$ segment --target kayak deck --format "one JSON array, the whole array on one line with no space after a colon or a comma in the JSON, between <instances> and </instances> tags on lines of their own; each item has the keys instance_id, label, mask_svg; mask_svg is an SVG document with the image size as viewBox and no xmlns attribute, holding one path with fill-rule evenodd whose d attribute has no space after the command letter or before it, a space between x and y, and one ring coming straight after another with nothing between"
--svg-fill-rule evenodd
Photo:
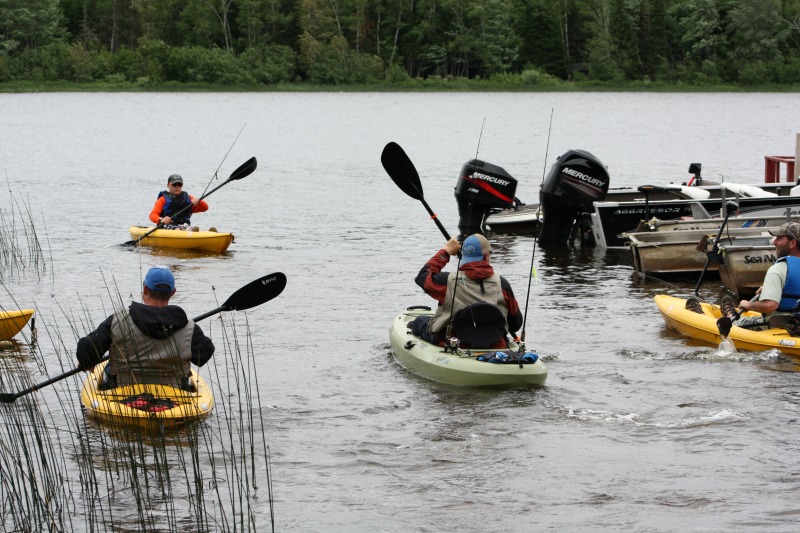
<instances>
[{"instance_id":1,"label":"kayak deck","mask_svg":"<svg viewBox=\"0 0 800 533\"><path fill-rule=\"evenodd\" d=\"M102 391L98 389L107 362L103 362L94 368L84 382L80 398L81 404L88 414L103 422L117 426L131 426L147 428L160 423L166 428L179 427L209 415L215 404L212 392L203 379L192 368L192 380L196 387L196 392L189 392L173 386L150 384L137 384L117 387L109 390Z\"/></svg>"},{"instance_id":2,"label":"kayak deck","mask_svg":"<svg viewBox=\"0 0 800 533\"><path fill-rule=\"evenodd\" d=\"M34 313L34 309L22 309L24 310L6 311L0 311L0 340L11 340L16 334L20 332L23 328L30 320Z\"/></svg>"},{"instance_id":3,"label":"kayak deck","mask_svg":"<svg viewBox=\"0 0 800 533\"><path fill-rule=\"evenodd\" d=\"M213 231L195 231L176 229L157 229L149 235L138 242L139 245L153 247L161 247L200 250L211 252L224 253L233 241L234 237L232 233L221 233ZM128 229L132 239L136 240L154 229L154 227L133 226Z\"/></svg>"},{"instance_id":4,"label":"kayak deck","mask_svg":"<svg viewBox=\"0 0 800 533\"><path fill-rule=\"evenodd\" d=\"M446 352L442 348L413 335L407 326L408 322L421 315L434 313L430 310L410 309L403 312L396 317L390 329L390 344L396 360L410 372L431 380L452 385L474 387L518 387L545 384L548 372L547 368L541 360L531 363L495 363L477 360L479 356L490 358L498 349L460 349L456 353Z\"/></svg>"},{"instance_id":5,"label":"kayak deck","mask_svg":"<svg viewBox=\"0 0 800 533\"><path fill-rule=\"evenodd\" d=\"M704 341L713 345L717 345L723 341L716 322L722 315L718 306L702 302L703 315L684 308L687 300L667 295L656 295L654 299L667 325L688 337ZM762 351L776 349L787 354L800 356L800 337L793 337L783 328L773 328L761 331L751 330L733 326L729 334L728 338L737 349L749 351ZM746 312L742 316L758 316L760 313Z\"/></svg>"}]
</instances>

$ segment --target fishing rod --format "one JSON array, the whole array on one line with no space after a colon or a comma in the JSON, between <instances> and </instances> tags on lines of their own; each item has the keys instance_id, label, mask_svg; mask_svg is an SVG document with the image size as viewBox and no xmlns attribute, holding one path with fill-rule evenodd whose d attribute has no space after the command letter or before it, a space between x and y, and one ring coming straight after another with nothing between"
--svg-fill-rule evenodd
<instances>
[{"instance_id":1,"label":"fishing rod","mask_svg":"<svg viewBox=\"0 0 800 533\"><path fill-rule=\"evenodd\" d=\"M222 159L218 167L212 176L200 197L204 196L211 184L215 179L218 179L218 173L222 166L238 140L238 139L246 126L246 122L237 134L228 150Z\"/></svg>"},{"instance_id":2,"label":"fishing rod","mask_svg":"<svg viewBox=\"0 0 800 533\"><path fill-rule=\"evenodd\" d=\"M482 138L482 133L484 129L485 122L485 118L484 116L482 123L482 124L479 135L478 144L477 142L475 161L477 162L479 151L480 145ZM477 163L473 164L473 169L476 170L477 168L476 164Z\"/></svg>"},{"instance_id":3,"label":"fishing rod","mask_svg":"<svg viewBox=\"0 0 800 533\"><path fill-rule=\"evenodd\" d=\"M455 303L455 298L458 286L458 279L460 271L460 266L462 257L462 253L459 253L455 271L455 279L454 288L451 300L451 315L446 330L445 337L447 340L446 344L449 345L452 331L452 323L454 317L452 313ZM482 135L485 123L485 118L484 116L482 123L477 144L475 157L473 161L473 173L477 171L477 163ZM468 215L470 220L474 204L470 201ZM461 235L462 239L461 243L469 236ZM459 348L456 342L456 346L449 346L454 349Z\"/></svg>"},{"instance_id":4,"label":"fishing rod","mask_svg":"<svg viewBox=\"0 0 800 533\"><path fill-rule=\"evenodd\" d=\"M532 277L535 270L534 261L538 238L535 238L533 248L529 273L525 306L522 329L520 335L520 349L523 350L526 336L526 326L527 320ZM543 194L543 188L545 179L547 160L549 152L549 147L552 128L553 114L553 108L551 108L551 113L546 146L546 150L543 168L542 182L540 186L539 197L539 206L538 210L541 214Z\"/></svg>"}]
</instances>

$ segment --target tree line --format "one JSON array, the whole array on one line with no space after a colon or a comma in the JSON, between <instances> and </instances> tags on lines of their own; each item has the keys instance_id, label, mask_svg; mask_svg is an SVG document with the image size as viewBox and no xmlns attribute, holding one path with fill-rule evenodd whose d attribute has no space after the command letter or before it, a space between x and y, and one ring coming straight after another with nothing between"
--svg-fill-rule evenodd
<instances>
[{"instance_id":1,"label":"tree line","mask_svg":"<svg viewBox=\"0 0 800 533\"><path fill-rule=\"evenodd\" d=\"M399 84L413 81L464 79L527 84L561 83L565 80L597 82L657 82L695 85L714 84L759 85L800 83L800 0L25 0L0 0L0 82L19 81L45 82L52 81L157 84L176 82L255 86L291 83L334 84Z\"/></svg>"}]
</instances>

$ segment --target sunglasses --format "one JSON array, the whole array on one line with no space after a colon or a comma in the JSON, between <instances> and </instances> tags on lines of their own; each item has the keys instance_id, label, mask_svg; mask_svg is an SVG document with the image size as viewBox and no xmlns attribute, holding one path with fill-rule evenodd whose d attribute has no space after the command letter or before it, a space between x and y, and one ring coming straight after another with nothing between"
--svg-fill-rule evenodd
<instances>
[{"instance_id":1,"label":"sunglasses","mask_svg":"<svg viewBox=\"0 0 800 533\"><path fill-rule=\"evenodd\" d=\"M182 187L183 185L184 184L179 182L177 183L172 183L171 185L175 187Z\"/></svg>"}]
</instances>

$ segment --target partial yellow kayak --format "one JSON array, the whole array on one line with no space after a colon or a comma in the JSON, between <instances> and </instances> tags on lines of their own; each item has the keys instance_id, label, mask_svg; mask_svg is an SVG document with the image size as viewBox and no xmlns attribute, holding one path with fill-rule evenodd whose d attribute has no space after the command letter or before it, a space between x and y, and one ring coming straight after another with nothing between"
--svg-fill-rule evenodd
<instances>
[{"instance_id":1,"label":"partial yellow kayak","mask_svg":"<svg viewBox=\"0 0 800 533\"><path fill-rule=\"evenodd\" d=\"M23 309L25 310L9 311L0 311L0 340L11 340L29 321L34 313L34 309Z\"/></svg>"},{"instance_id":2,"label":"partial yellow kayak","mask_svg":"<svg viewBox=\"0 0 800 533\"><path fill-rule=\"evenodd\" d=\"M161 247L200 250L211 252L221 253L225 252L233 241L234 237L232 233L223 233L212 231L192 231L176 229L157 229L138 243L139 245L153 247ZM128 229L132 239L136 240L151 231L154 227L133 226Z\"/></svg>"},{"instance_id":3,"label":"partial yellow kayak","mask_svg":"<svg viewBox=\"0 0 800 533\"><path fill-rule=\"evenodd\" d=\"M179 427L208 416L215 405L213 394L205 381L192 368L192 381L195 385L196 392L189 392L179 388L166 385L140 384L121 386L108 390L98 390L107 361L96 366L84 382L80 398L81 403L86 413L105 423L116 426L149 428L159 424L167 428Z\"/></svg>"},{"instance_id":4,"label":"partial yellow kayak","mask_svg":"<svg viewBox=\"0 0 800 533\"><path fill-rule=\"evenodd\" d=\"M700 314L685 308L686 299L665 295L657 295L654 299L667 325L686 336L716 345L723 342L716 322L722 315L718 306L706 303L700 303L704 313ZM763 351L775 349L787 354L800 356L800 337L793 337L783 328L773 328L761 331L751 330L733 326L729 334L728 338L738 350ZM746 312L742 316L758 316L758 313Z\"/></svg>"}]
</instances>

